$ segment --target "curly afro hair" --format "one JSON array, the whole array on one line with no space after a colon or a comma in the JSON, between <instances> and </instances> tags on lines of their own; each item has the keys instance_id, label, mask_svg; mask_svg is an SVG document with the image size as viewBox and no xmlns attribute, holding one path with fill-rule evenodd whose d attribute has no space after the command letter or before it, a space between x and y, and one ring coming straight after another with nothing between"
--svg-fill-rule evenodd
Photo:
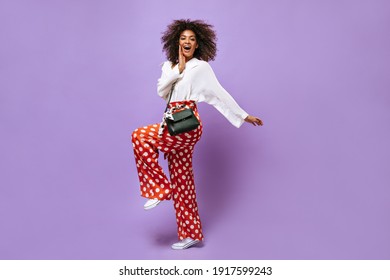
<instances>
[{"instance_id":1,"label":"curly afro hair","mask_svg":"<svg viewBox=\"0 0 390 280\"><path fill-rule=\"evenodd\" d=\"M180 36L182 32L186 30L190 30L194 32L197 40L198 46L194 53L194 57L206 61L214 60L216 55L217 50L216 43L217 37L212 25L208 24L201 20L180 19L181 20L175 20L169 25L161 38L161 42L163 43L163 50L166 54L168 60L174 64L178 63L178 45Z\"/></svg>"}]
</instances>

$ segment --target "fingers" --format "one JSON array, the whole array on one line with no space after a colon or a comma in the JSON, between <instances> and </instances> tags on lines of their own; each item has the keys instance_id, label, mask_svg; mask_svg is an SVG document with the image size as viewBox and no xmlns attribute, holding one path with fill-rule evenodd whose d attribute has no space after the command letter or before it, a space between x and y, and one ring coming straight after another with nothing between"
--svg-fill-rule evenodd
<instances>
[{"instance_id":1,"label":"fingers","mask_svg":"<svg viewBox=\"0 0 390 280\"><path fill-rule=\"evenodd\" d=\"M179 45L179 60L184 60L183 50L182 46Z\"/></svg>"},{"instance_id":2,"label":"fingers","mask_svg":"<svg viewBox=\"0 0 390 280\"><path fill-rule=\"evenodd\" d=\"M182 52L182 48L179 44L179 56L178 54L179 63L182 63L183 56Z\"/></svg>"},{"instance_id":3,"label":"fingers","mask_svg":"<svg viewBox=\"0 0 390 280\"><path fill-rule=\"evenodd\" d=\"M251 120L248 121L254 126L258 125L257 124L256 120L251 119Z\"/></svg>"},{"instance_id":4,"label":"fingers","mask_svg":"<svg viewBox=\"0 0 390 280\"><path fill-rule=\"evenodd\" d=\"M244 120L250 123L255 126L262 126L263 124L262 120L256 117L250 116L248 116L247 119Z\"/></svg>"},{"instance_id":5,"label":"fingers","mask_svg":"<svg viewBox=\"0 0 390 280\"><path fill-rule=\"evenodd\" d=\"M262 120L256 117L253 117L253 123L255 123L257 125L262 126L263 124L263 122L261 121Z\"/></svg>"}]
</instances>

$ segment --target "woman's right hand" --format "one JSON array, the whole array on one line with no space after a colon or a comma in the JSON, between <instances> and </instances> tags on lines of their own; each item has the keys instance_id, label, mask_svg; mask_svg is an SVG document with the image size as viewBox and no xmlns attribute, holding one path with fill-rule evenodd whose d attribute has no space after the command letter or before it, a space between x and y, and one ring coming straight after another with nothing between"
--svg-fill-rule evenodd
<instances>
[{"instance_id":1,"label":"woman's right hand","mask_svg":"<svg viewBox=\"0 0 390 280\"><path fill-rule=\"evenodd\" d=\"M179 72L182 73L184 71L185 67L185 58L182 51L182 48L179 44L179 57L178 55L179 60L178 69L179 67Z\"/></svg>"}]
</instances>

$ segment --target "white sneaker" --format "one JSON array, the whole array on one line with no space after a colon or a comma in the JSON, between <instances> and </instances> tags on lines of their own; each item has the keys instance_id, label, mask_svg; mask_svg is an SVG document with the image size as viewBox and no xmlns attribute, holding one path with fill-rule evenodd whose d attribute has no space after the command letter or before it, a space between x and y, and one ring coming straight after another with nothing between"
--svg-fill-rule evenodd
<instances>
[{"instance_id":1,"label":"white sneaker","mask_svg":"<svg viewBox=\"0 0 390 280\"><path fill-rule=\"evenodd\" d=\"M151 209L158 205L161 201L162 200L156 199L149 199L144 205L144 209L147 210Z\"/></svg>"},{"instance_id":2,"label":"white sneaker","mask_svg":"<svg viewBox=\"0 0 390 280\"><path fill-rule=\"evenodd\" d=\"M200 240L195 240L191 238L185 238L179 242L175 243L171 246L172 248L173 249L178 250L182 249L186 249L198 243L199 241Z\"/></svg>"}]
</instances>

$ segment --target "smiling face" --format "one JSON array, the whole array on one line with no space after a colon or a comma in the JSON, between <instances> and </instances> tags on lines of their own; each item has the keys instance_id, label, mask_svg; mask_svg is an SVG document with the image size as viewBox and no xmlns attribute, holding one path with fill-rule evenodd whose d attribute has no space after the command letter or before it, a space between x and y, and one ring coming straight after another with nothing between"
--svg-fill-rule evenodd
<instances>
[{"instance_id":1,"label":"smiling face","mask_svg":"<svg viewBox=\"0 0 390 280\"><path fill-rule=\"evenodd\" d=\"M182 48L182 52L187 62L189 60L193 57L195 51L198 46L195 34L193 31L189 30L186 30L182 32L179 39L179 44Z\"/></svg>"}]
</instances>

